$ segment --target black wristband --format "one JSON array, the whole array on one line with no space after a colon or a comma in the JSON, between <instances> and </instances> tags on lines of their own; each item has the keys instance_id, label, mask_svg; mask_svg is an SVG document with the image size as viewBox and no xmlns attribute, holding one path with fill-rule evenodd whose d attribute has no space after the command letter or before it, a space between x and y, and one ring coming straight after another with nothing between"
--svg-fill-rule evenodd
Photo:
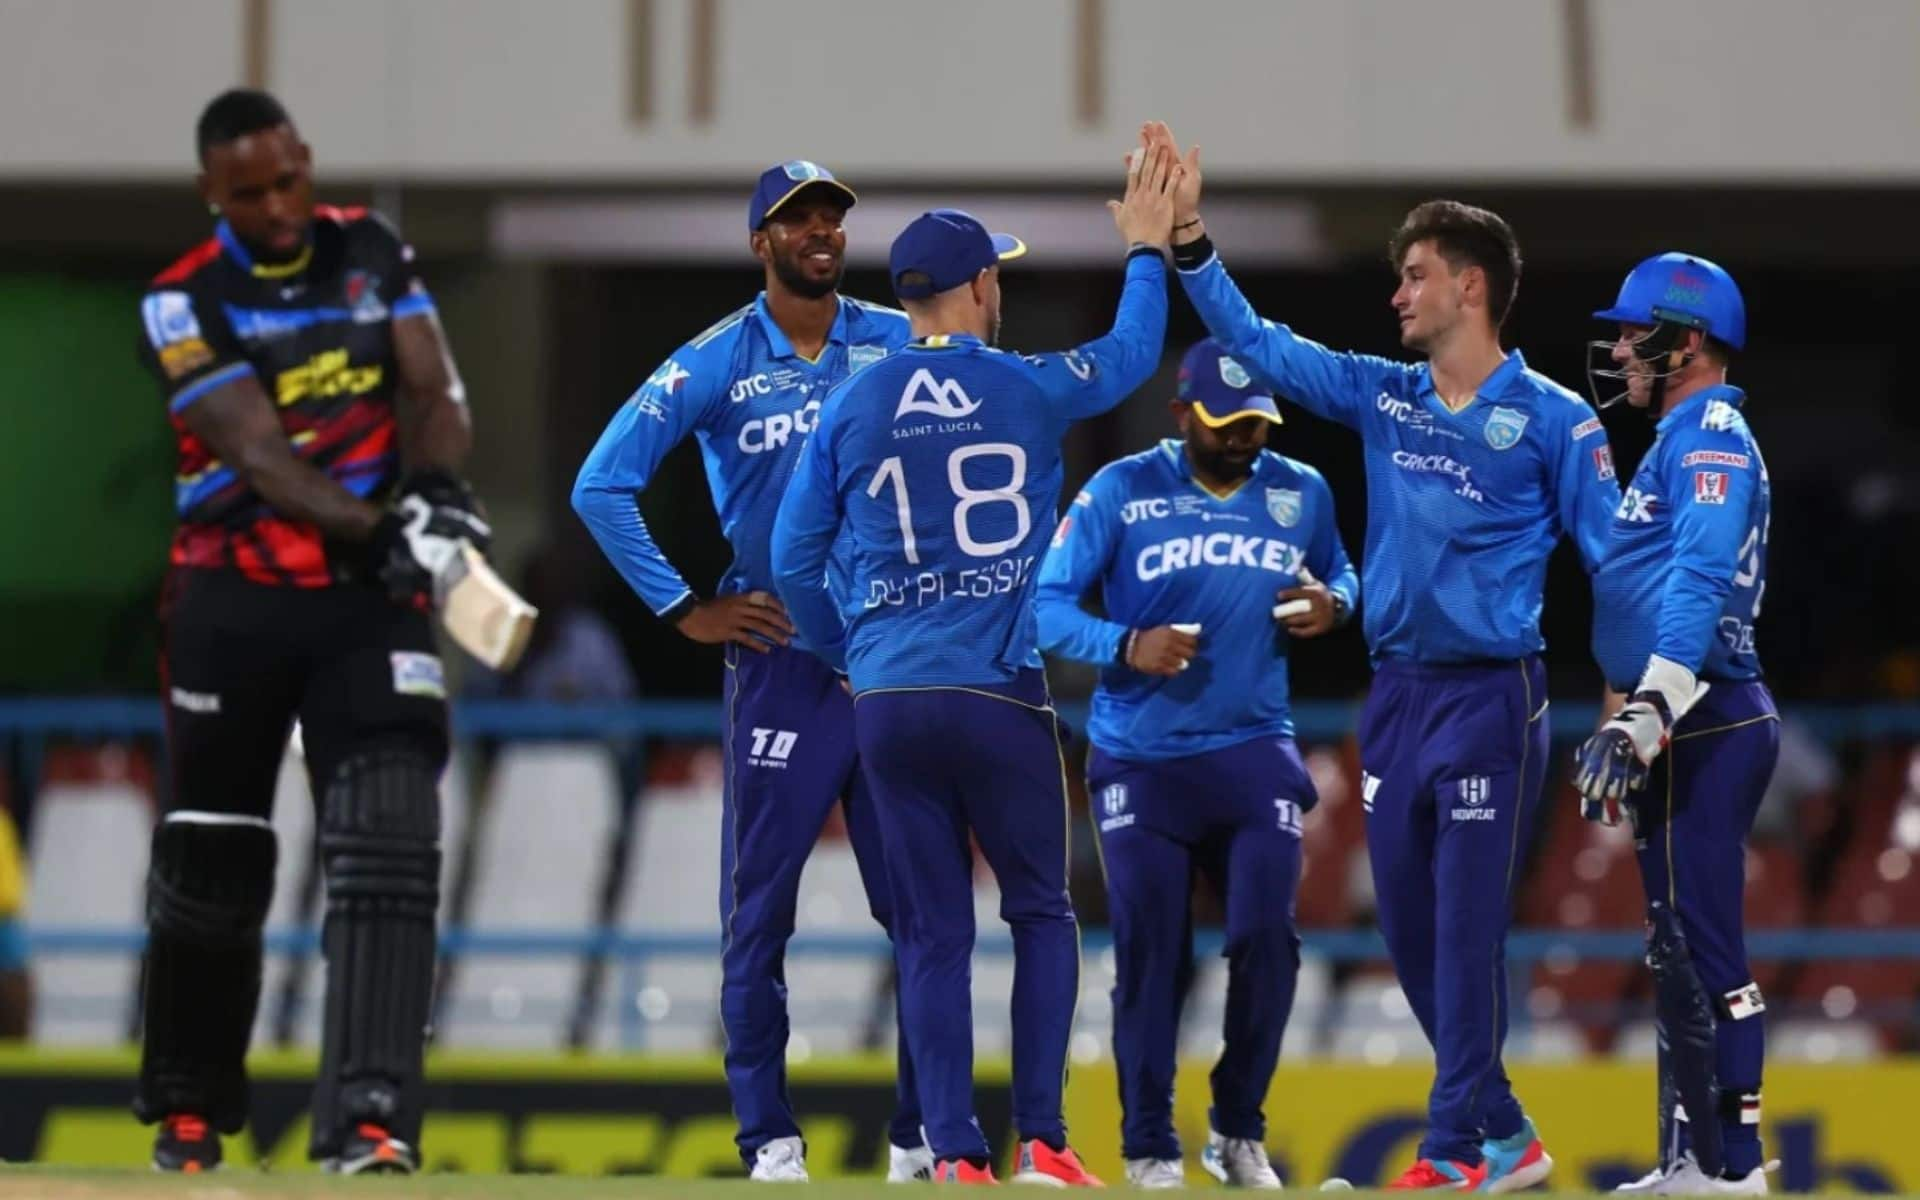
<instances>
[{"instance_id":1,"label":"black wristband","mask_svg":"<svg viewBox=\"0 0 1920 1200\"><path fill-rule=\"evenodd\" d=\"M1129 666L1132 650L1140 630L1129 629L1119 643L1115 661L1119 666Z\"/></svg>"},{"instance_id":2,"label":"black wristband","mask_svg":"<svg viewBox=\"0 0 1920 1200\"><path fill-rule=\"evenodd\" d=\"M695 608L700 602L699 597L690 591L686 595L659 614L660 618L669 624L675 624Z\"/></svg>"},{"instance_id":3,"label":"black wristband","mask_svg":"<svg viewBox=\"0 0 1920 1200\"><path fill-rule=\"evenodd\" d=\"M1202 223L1201 219L1197 217L1187 222L1174 224L1171 228L1176 231L1192 227Z\"/></svg>"},{"instance_id":4,"label":"black wristband","mask_svg":"<svg viewBox=\"0 0 1920 1200\"><path fill-rule=\"evenodd\" d=\"M1164 252L1160 247L1151 244L1136 242L1129 246L1125 261L1129 262L1135 257L1143 255L1150 255L1164 261Z\"/></svg>"},{"instance_id":5,"label":"black wristband","mask_svg":"<svg viewBox=\"0 0 1920 1200\"><path fill-rule=\"evenodd\" d=\"M1183 270L1190 270L1201 266L1213 256L1215 252L1213 244L1208 236L1204 234L1193 242L1173 245L1172 252L1176 268Z\"/></svg>"}]
</instances>

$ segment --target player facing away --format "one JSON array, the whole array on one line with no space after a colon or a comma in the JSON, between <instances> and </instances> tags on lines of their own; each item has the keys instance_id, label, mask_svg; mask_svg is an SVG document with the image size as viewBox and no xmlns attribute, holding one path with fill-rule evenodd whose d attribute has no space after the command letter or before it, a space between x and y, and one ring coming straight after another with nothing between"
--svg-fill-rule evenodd
<instances>
[{"instance_id":1,"label":"player facing away","mask_svg":"<svg viewBox=\"0 0 1920 1200\"><path fill-rule=\"evenodd\" d=\"M244 1060L261 985L261 930L272 895L277 846L269 819L279 765L296 715L301 722L328 896L323 942L328 982L309 1154L337 1171L410 1171L418 1167L422 1058L435 960L440 851L437 782L448 752L445 686L428 614L463 539L484 548L490 532L457 474L472 441L463 388L410 247L376 214L314 205L311 155L282 106L262 91L228 91L207 105L198 122L199 192L219 218L214 235L156 278L141 303L141 357L163 388L178 444L177 525L162 605L168 753L172 788L153 838L148 886L143 1052L134 1112L160 1127L152 1160L159 1170L203 1171L221 1163L221 1138L245 1123L249 1092Z\"/></svg>"},{"instance_id":2,"label":"player facing away","mask_svg":"<svg viewBox=\"0 0 1920 1200\"><path fill-rule=\"evenodd\" d=\"M1376 673L1358 730L1369 850L1384 937L1406 996L1435 1050L1436 1071L1419 1158L1391 1187L1511 1190L1544 1180L1552 1164L1509 1084L1499 1055L1508 1022L1504 946L1520 849L1529 842L1549 747L1539 616L1548 555L1562 534L1572 537L1589 571L1598 563L1619 494L1603 428L1590 406L1501 348L1499 330L1516 291L1521 259L1512 232L1496 214L1447 200L1415 207L1392 237L1391 258L1400 283L1392 298L1404 344L1425 358L1414 364L1327 349L1255 314L1216 256L1198 212L1200 186L1197 148L1176 195L1175 261L1189 298L1224 349L1294 402L1360 434L1368 483L1364 630ZM1155 122L1142 135L1154 145L1173 146L1172 132Z\"/></svg>"},{"instance_id":3,"label":"player facing away","mask_svg":"<svg viewBox=\"0 0 1920 1200\"><path fill-rule=\"evenodd\" d=\"M1741 410L1745 394L1727 383L1728 366L1746 341L1744 298L1727 271L1696 256L1669 252L1639 263L1624 281L1615 304L1595 317L1618 325L1616 339L1591 344L1608 362L1589 369L1601 408L1623 399L1656 421L1657 436L1626 489L1595 577L1594 652L1611 689L1629 699L1578 751L1575 774L1585 817L1611 824L1631 819L1647 905L1647 961L1654 978L1660 1052L1658 1066L1659 1166L1622 1190L1669 1194L1766 1193L1759 1135L1765 1004L1748 966L1743 934L1745 840L1778 757L1778 717L1757 657L1754 630L1766 585L1770 484L1760 450ZM1600 397L1601 380L1612 381L1614 396Z\"/></svg>"},{"instance_id":4,"label":"player facing away","mask_svg":"<svg viewBox=\"0 0 1920 1200\"><path fill-rule=\"evenodd\" d=\"M1095 475L1062 518L1041 571L1036 600L1042 648L1103 667L1087 730L1093 747L1086 771L1115 937L1114 1044L1123 1111L1123 1147L1128 1183L1149 1189L1183 1187L1182 1155L1172 1113L1181 1004L1193 971L1190 898L1195 870L1208 877L1225 900L1229 980L1222 1052L1211 1076L1213 1102L1203 1168L1232 1187L1281 1188L1264 1146L1264 1104L1291 1008L1299 959L1292 909L1301 869L1301 818L1318 800L1294 742L1288 702L1288 653L1292 638L1318 636L1345 622L1355 606L1359 583L1335 527L1332 494L1318 470L1263 448L1279 416L1270 392L1210 338L1192 346L1182 362L1173 414L1181 437L1110 464ZM1079 602L1097 584L1105 617L1084 612Z\"/></svg>"},{"instance_id":5,"label":"player facing away","mask_svg":"<svg viewBox=\"0 0 1920 1200\"><path fill-rule=\"evenodd\" d=\"M896 293L907 304L915 339L902 353L854 376L830 395L776 523L773 557L782 594L801 632L850 675L862 762L874 790L898 909L905 1032L912 1046L937 1182L993 1182L988 1142L973 1113L970 963L974 934L971 833L997 878L1016 953L1011 1016L1018 1182L1098 1185L1067 1144L1062 1105L1066 1055L1078 986L1078 931L1067 888L1067 794L1059 731L1037 650L1032 588L1062 488L1061 438L1072 421L1107 411L1145 381L1157 364L1166 322L1164 249L1170 223L1171 156L1133 159L1125 201L1112 206L1128 248L1120 309L1110 334L1069 352L1025 357L994 348L1000 313L999 261L1025 247L953 209L916 217L893 243L889 262ZM850 539L856 607L847 621L823 585L835 540Z\"/></svg>"},{"instance_id":6,"label":"player facing away","mask_svg":"<svg viewBox=\"0 0 1920 1200\"><path fill-rule=\"evenodd\" d=\"M854 743L852 701L804 634L798 640L774 591L769 548L775 513L831 386L898 350L909 338L905 313L838 294L845 254L844 216L857 199L851 189L815 163L797 160L768 169L759 179L747 213L750 246L764 268L764 292L682 346L647 379L612 419L577 475L572 504L615 567L649 607L696 642L725 644L726 771L721 839L722 1020L726 1038L725 1072L739 1126L736 1141L753 1180L805 1180L804 1145L789 1097L785 1065L789 1029L784 966L804 866L834 803L841 803L872 914L891 936L895 931L881 845ZM690 434L699 440L715 507L734 556L712 599L701 599L659 551L640 512L638 499L667 453ZM932 1165L922 1140L912 1061L903 1037L898 1063L897 1108L889 1130L889 1179L925 1178ZM834 595L844 596L844 574L835 566Z\"/></svg>"}]
</instances>

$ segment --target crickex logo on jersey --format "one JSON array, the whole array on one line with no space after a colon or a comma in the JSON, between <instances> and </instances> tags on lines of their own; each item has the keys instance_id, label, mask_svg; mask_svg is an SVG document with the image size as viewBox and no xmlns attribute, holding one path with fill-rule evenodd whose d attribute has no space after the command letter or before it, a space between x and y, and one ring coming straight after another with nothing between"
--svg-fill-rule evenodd
<instances>
[{"instance_id":1,"label":"crickex logo on jersey","mask_svg":"<svg viewBox=\"0 0 1920 1200\"><path fill-rule=\"evenodd\" d=\"M757 454L780 449L796 434L805 435L811 433L815 427L821 403L814 399L800 408L788 413L777 413L747 421L741 427L737 440L738 449L747 454Z\"/></svg>"},{"instance_id":2,"label":"crickex logo on jersey","mask_svg":"<svg viewBox=\"0 0 1920 1200\"><path fill-rule=\"evenodd\" d=\"M1654 519L1654 509L1659 498L1656 494L1643 491L1636 486L1630 485L1625 492L1615 514L1616 518L1631 523L1652 523Z\"/></svg>"},{"instance_id":3,"label":"crickex logo on jersey","mask_svg":"<svg viewBox=\"0 0 1920 1200\"><path fill-rule=\"evenodd\" d=\"M1217 532L1170 539L1144 547L1136 557L1136 575L1140 581L1147 582L1178 571L1210 566L1241 567L1297 576L1305 563L1304 549L1287 542L1258 536Z\"/></svg>"}]
</instances>

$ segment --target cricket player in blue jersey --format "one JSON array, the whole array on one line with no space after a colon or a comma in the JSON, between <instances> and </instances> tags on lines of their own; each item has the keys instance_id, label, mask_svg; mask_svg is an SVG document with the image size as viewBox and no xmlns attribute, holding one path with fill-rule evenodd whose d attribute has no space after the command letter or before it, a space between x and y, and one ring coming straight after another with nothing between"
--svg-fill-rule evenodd
<instances>
[{"instance_id":1,"label":"cricket player in blue jersey","mask_svg":"<svg viewBox=\"0 0 1920 1200\"><path fill-rule=\"evenodd\" d=\"M1265 1146L1263 1103L1277 1062L1293 996L1299 954L1292 913L1301 867L1301 819L1318 798L1295 745L1288 701L1288 655L1293 638L1318 636L1345 622L1355 607L1359 584L1335 526L1332 494L1317 469L1265 449L1270 427L1281 421L1271 393L1210 338L1193 346L1182 361L1172 411L1181 437L1111 464L1094 476L1062 519L1039 577L1037 607L1042 649L1102 666L1088 727L1092 747L1087 772L1115 936L1114 1045L1123 1109L1123 1147L1128 1183L1150 1189L1183 1187L1181 1149L1171 1116L1181 1004L1192 969L1190 896L1195 869L1208 876L1225 900L1229 980L1222 1052L1214 1069L1205 1169L1230 1186L1280 1189ZM1097 584L1105 617L1083 611L1080 600Z\"/></svg>"},{"instance_id":2,"label":"cricket player in blue jersey","mask_svg":"<svg viewBox=\"0 0 1920 1200\"><path fill-rule=\"evenodd\" d=\"M1620 501L1596 578L1594 651L1611 690L1628 696L1624 706L1579 749L1575 778L1588 819L1632 822L1648 908L1647 961L1654 977L1660 1047L1658 1096L1660 1155L1655 1171L1620 1190L1668 1194L1767 1193L1759 1134L1765 1003L1748 966L1743 934L1745 841L1778 757L1778 717L1757 658L1754 628L1766 586L1770 487L1765 463L1741 409L1745 394L1726 382L1729 363L1746 342L1744 298L1726 270L1697 256L1668 252L1642 262L1626 277L1614 306L1594 315L1617 326L1617 338L1591 344L1609 363L1589 369L1601 408L1622 398L1657 421L1657 434ZM1601 380L1610 381L1616 394L1603 399Z\"/></svg>"},{"instance_id":3,"label":"cricket player in blue jersey","mask_svg":"<svg viewBox=\"0 0 1920 1200\"><path fill-rule=\"evenodd\" d=\"M1604 430L1590 406L1502 349L1499 330L1517 289L1521 257L1510 229L1496 214L1447 200L1415 207L1391 239L1391 258L1400 283L1392 298L1404 345L1426 357L1416 364L1330 350L1255 314L1215 253L1200 216L1198 150L1188 154L1176 198L1174 252L1182 283L1210 331L1228 352L1295 404L1360 433L1368 484L1363 628L1377 672L1359 727L1363 801L1381 928L1407 998L1436 1052L1436 1075L1418 1159L1390 1187L1511 1190L1544 1180L1552 1162L1513 1092L1499 1057L1508 1021L1504 949L1518 861L1537 810L1549 744L1539 619L1548 556L1561 535L1572 537L1589 571L1598 563L1619 493ZM1147 143L1173 151L1172 133L1157 121L1142 131Z\"/></svg>"},{"instance_id":4,"label":"cricket player in blue jersey","mask_svg":"<svg viewBox=\"0 0 1920 1200\"><path fill-rule=\"evenodd\" d=\"M1078 987L1078 931L1067 888L1067 793L1059 727L1044 683L1033 608L1034 583L1062 488L1061 438L1072 421L1108 411L1144 382L1158 364L1167 313L1165 253L1177 163L1165 153L1131 155L1126 199L1111 206L1128 248L1121 302L1112 332L1073 351L1025 357L994 348L1000 313L999 261L1025 249L956 209L927 212L910 223L891 246L890 274L913 322L914 342L833 390L775 523L774 564L780 592L799 629L829 662L844 662L855 695L856 732L892 871L905 1025L917 1069L926 1130L939 1182L992 1183L989 1144L973 1113L970 959L974 938L971 832L996 876L1016 949L1012 1010L1016 1182L1098 1186L1068 1145L1061 1107L1066 1055ZM849 622L822 584L836 538L851 538L855 607Z\"/></svg>"},{"instance_id":5,"label":"cricket player in blue jersey","mask_svg":"<svg viewBox=\"0 0 1920 1200\"><path fill-rule=\"evenodd\" d=\"M764 267L765 291L689 342L657 369L618 412L581 468L572 504L619 572L654 611L696 642L725 644L726 773L722 838L722 1021L726 1036L725 1065L743 1160L756 1180L805 1180L804 1147L788 1096L784 1063L789 1030L784 969L802 869L833 804L844 801L849 834L875 918L891 932L891 904L880 843L854 745L851 700L805 638L797 639L773 590L769 546L774 515L830 386L897 351L909 338L905 313L837 294L844 267L843 217L856 195L827 171L810 162L793 160L762 174L747 212L750 244ZM716 510L735 557L712 598L699 597L655 546L637 502L666 453L691 433L700 443ZM912 1064L902 1039L897 1108L889 1133L889 1179L925 1178L933 1165L922 1139Z\"/></svg>"}]
</instances>

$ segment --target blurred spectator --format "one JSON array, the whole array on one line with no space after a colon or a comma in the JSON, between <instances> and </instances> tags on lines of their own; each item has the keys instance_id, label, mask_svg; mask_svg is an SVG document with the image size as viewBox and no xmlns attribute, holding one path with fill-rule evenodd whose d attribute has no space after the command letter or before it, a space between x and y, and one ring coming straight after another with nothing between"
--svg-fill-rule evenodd
<instances>
[{"instance_id":1,"label":"blurred spectator","mask_svg":"<svg viewBox=\"0 0 1920 1200\"><path fill-rule=\"evenodd\" d=\"M613 703L636 698L639 688L620 641L608 620L585 603L591 581L581 552L565 543L549 543L532 553L523 572L520 592L541 614L522 659L511 672L499 673L477 667L465 693L472 698L508 698L567 703Z\"/></svg>"},{"instance_id":2,"label":"blurred spectator","mask_svg":"<svg viewBox=\"0 0 1920 1200\"><path fill-rule=\"evenodd\" d=\"M1783 714L1780 721L1780 751L1777 766L1763 797L1753 828L1754 835L1764 837L1793 837L1801 825L1798 813L1804 804L1829 796L1840 782L1840 765L1822 740L1803 722L1789 714Z\"/></svg>"}]
</instances>

